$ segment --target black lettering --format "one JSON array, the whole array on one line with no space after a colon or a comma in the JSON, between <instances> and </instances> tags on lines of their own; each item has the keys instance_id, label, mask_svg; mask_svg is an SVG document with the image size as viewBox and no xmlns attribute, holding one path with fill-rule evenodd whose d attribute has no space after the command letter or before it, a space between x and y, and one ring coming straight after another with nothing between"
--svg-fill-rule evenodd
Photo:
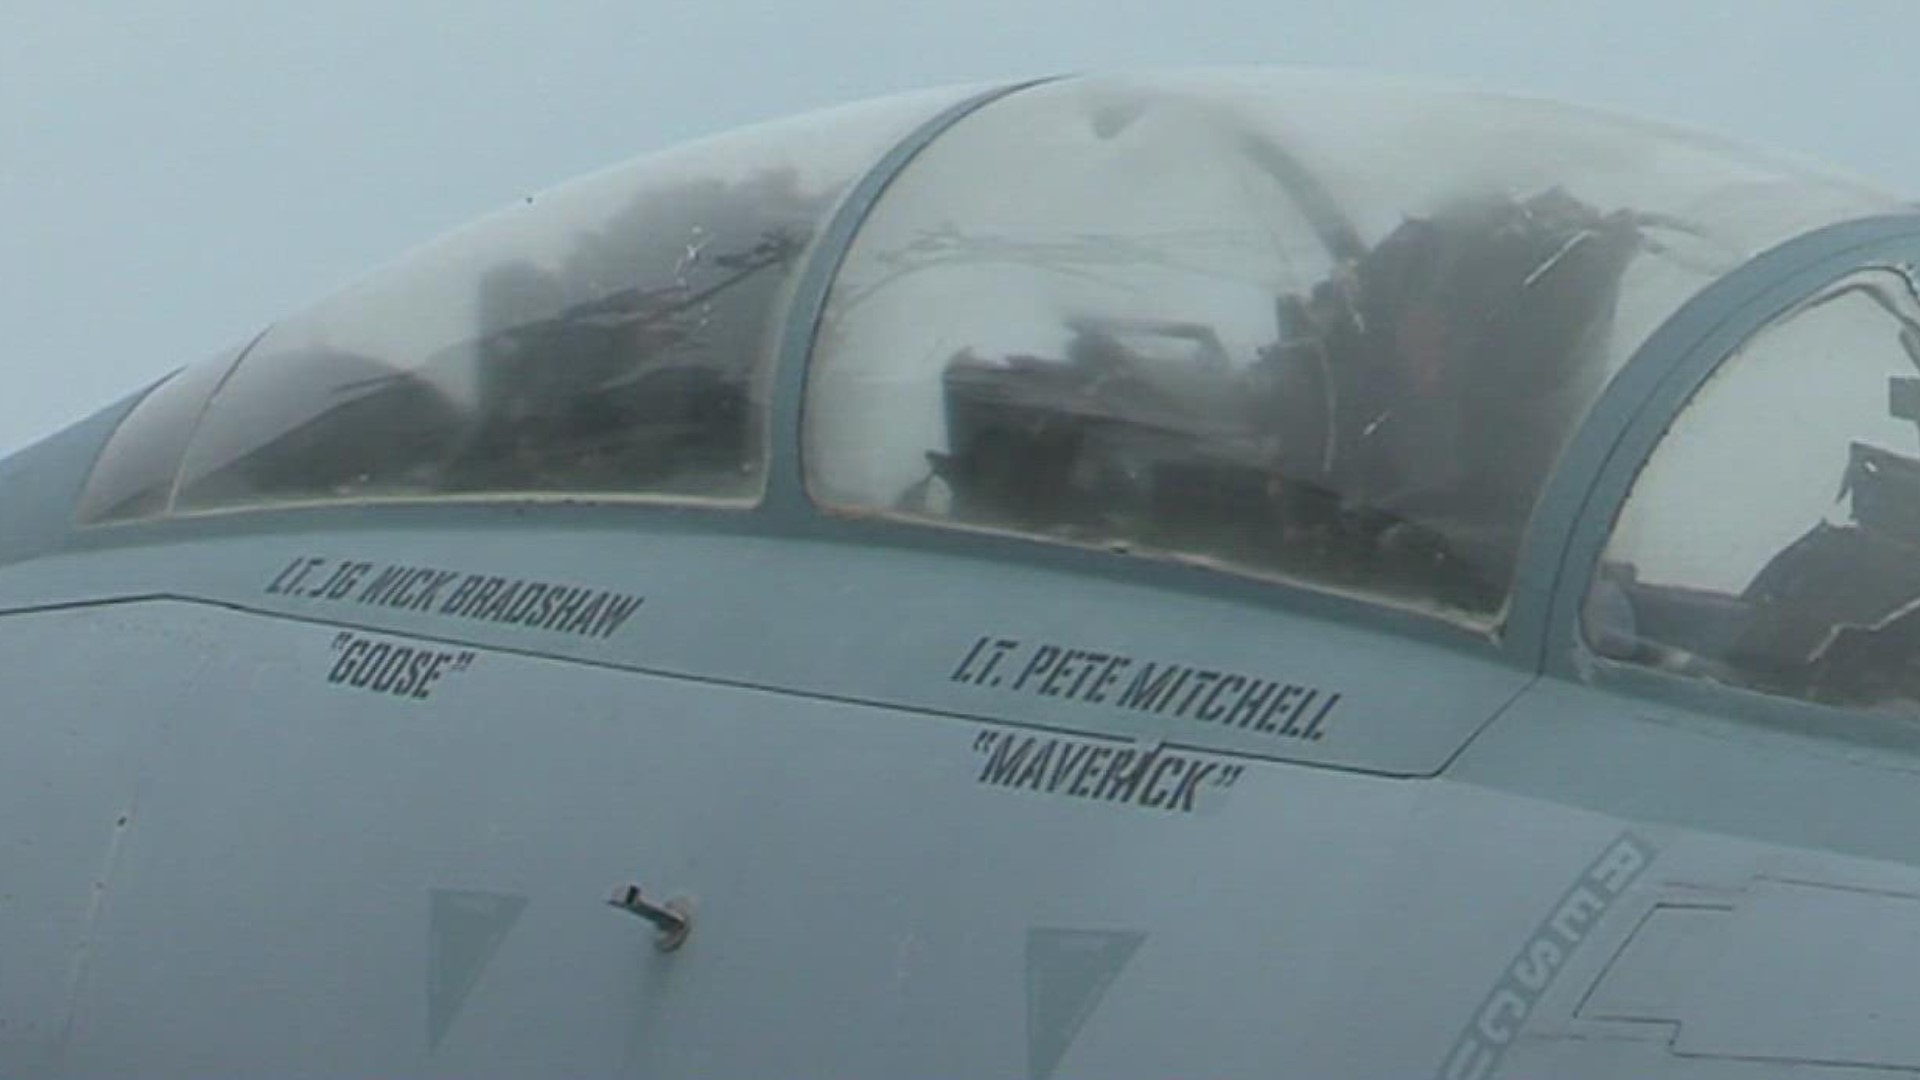
<instances>
[{"instance_id":1,"label":"black lettering","mask_svg":"<svg viewBox=\"0 0 1920 1080\"><path fill-rule=\"evenodd\" d=\"M400 608L412 608L417 602L418 590L434 576L434 572L424 568L413 568L406 571L405 579L387 596L379 601L385 606ZM374 590L370 588L361 594L360 602L368 602L368 595Z\"/></svg>"},{"instance_id":2,"label":"black lettering","mask_svg":"<svg viewBox=\"0 0 1920 1080\"><path fill-rule=\"evenodd\" d=\"M341 600L352 592L366 572L373 569L373 564L361 562L347 562L336 567L331 577L319 588L309 594L332 600Z\"/></svg>"},{"instance_id":3,"label":"black lettering","mask_svg":"<svg viewBox=\"0 0 1920 1080\"><path fill-rule=\"evenodd\" d=\"M1121 656L1114 656L1109 659L1084 700L1096 704L1103 704L1107 701L1106 691L1119 679L1119 672L1131 665L1131 659Z\"/></svg>"},{"instance_id":4,"label":"black lettering","mask_svg":"<svg viewBox=\"0 0 1920 1080\"><path fill-rule=\"evenodd\" d=\"M458 615L464 610L487 580L484 576L468 574L464 577L459 587L440 609L441 613L447 615Z\"/></svg>"},{"instance_id":5,"label":"black lettering","mask_svg":"<svg viewBox=\"0 0 1920 1080\"><path fill-rule=\"evenodd\" d=\"M1194 688L1187 696L1174 715L1181 717L1185 717L1199 695L1220 678L1220 673L1209 670L1194 671Z\"/></svg>"},{"instance_id":6,"label":"black lettering","mask_svg":"<svg viewBox=\"0 0 1920 1080\"><path fill-rule=\"evenodd\" d=\"M301 587L314 571L326 565L326 559L317 557L304 557L297 560L287 568L268 591L280 594L305 595L301 592Z\"/></svg>"},{"instance_id":7,"label":"black lettering","mask_svg":"<svg viewBox=\"0 0 1920 1080\"><path fill-rule=\"evenodd\" d=\"M1230 711L1224 723L1230 726L1245 728L1255 721L1278 689L1278 684L1268 680L1253 680Z\"/></svg>"},{"instance_id":8,"label":"black lettering","mask_svg":"<svg viewBox=\"0 0 1920 1080\"><path fill-rule=\"evenodd\" d=\"M1170 771L1176 781L1185 768L1184 760L1172 755L1167 755L1158 762L1153 771L1153 775L1142 794L1139 804L1152 808L1157 808L1167 805L1171 800L1174 792L1160 790L1160 783Z\"/></svg>"},{"instance_id":9,"label":"black lettering","mask_svg":"<svg viewBox=\"0 0 1920 1080\"><path fill-rule=\"evenodd\" d=\"M420 672L418 684L410 693L413 698L423 700L429 696L433 687L441 678L447 665L454 659L454 654L442 652L428 657Z\"/></svg>"},{"instance_id":10,"label":"black lettering","mask_svg":"<svg viewBox=\"0 0 1920 1080\"><path fill-rule=\"evenodd\" d=\"M1131 749L1121 749L1116 751L1108 766L1107 771L1093 795L1096 799L1110 800L1114 797L1119 785L1130 775L1130 768L1138 755Z\"/></svg>"},{"instance_id":11,"label":"black lettering","mask_svg":"<svg viewBox=\"0 0 1920 1080\"><path fill-rule=\"evenodd\" d=\"M1257 730L1269 733L1279 731L1278 725L1272 723L1272 718L1287 708L1291 700L1302 692L1302 688L1289 684L1281 688L1256 725Z\"/></svg>"},{"instance_id":12,"label":"black lettering","mask_svg":"<svg viewBox=\"0 0 1920 1080\"><path fill-rule=\"evenodd\" d=\"M266 588L265 592L269 595L276 595L289 590L297 573L306 565L307 561L306 557L300 557L293 560L279 572Z\"/></svg>"},{"instance_id":13,"label":"black lettering","mask_svg":"<svg viewBox=\"0 0 1920 1080\"><path fill-rule=\"evenodd\" d=\"M329 672L328 681L337 685L351 677L369 647L369 643L362 639L357 639L348 644Z\"/></svg>"},{"instance_id":14,"label":"black lettering","mask_svg":"<svg viewBox=\"0 0 1920 1080\"><path fill-rule=\"evenodd\" d=\"M1057 748L1057 740L1049 740L1031 760L1014 785L1037 791L1043 783Z\"/></svg>"},{"instance_id":15,"label":"black lettering","mask_svg":"<svg viewBox=\"0 0 1920 1080\"><path fill-rule=\"evenodd\" d=\"M397 696L409 696L417 683L418 676L416 670L423 657L421 650L408 647L398 650L388 676L384 681L384 685L376 688Z\"/></svg>"},{"instance_id":16,"label":"black lettering","mask_svg":"<svg viewBox=\"0 0 1920 1080\"><path fill-rule=\"evenodd\" d=\"M392 647L385 643L376 643L368 651L363 662L348 683L356 689L366 688L392 654Z\"/></svg>"},{"instance_id":17,"label":"black lettering","mask_svg":"<svg viewBox=\"0 0 1920 1080\"><path fill-rule=\"evenodd\" d=\"M1296 726L1301 717L1312 705L1318 696L1319 691L1312 689L1308 689L1280 729L1280 735L1287 737L1300 737L1302 732L1300 728Z\"/></svg>"},{"instance_id":18,"label":"black lettering","mask_svg":"<svg viewBox=\"0 0 1920 1080\"><path fill-rule=\"evenodd\" d=\"M507 580L496 576L488 576L470 598L467 604L458 614L463 617L472 618L480 618L480 613L485 611L494 598L507 584Z\"/></svg>"},{"instance_id":19,"label":"black lettering","mask_svg":"<svg viewBox=\"0 0 1920 1080\"><path fill-rule=\"evenodd\" d=\"M410 578L394 597L388 602L388 606L404 608L417 611L426 609L431 604L434 582L440 579L440 573L429 568L420 568L413 572Z\"/></svg>"},{"instance_id":20,"label":"black lettering","mask_svg":"<svg viewBox=\"0 0 1920 1080\"><path fill-rule=\"evenodd\" d=\"M594 593L593 598L565 628L564 632L587 636L592 632L598 621L607 602L607 593Z\"/></svg>"},{"instance_id":21,"label":"black lettering","mask_svg":"<svg viewBox=\"0 0 1920 1080\"><path fill-rule=\"evenodd\" d=\"M950 676L950 681L966 684L972 681L970 667L975 659L987 645L990 640L986 635L978 638L962 660L959 665Z\"/></svg>"},{"instance_id":22,"label":"black lettering","mask_svg":"<svg viewBox=\"0 0 1920 1080\"><path fill-rule=\"evenodd\" d=\"M1022 690L1029 679L1036 675L1045 674L1060 659L1060 649L1054 645L1044 644L1035 651L1012 688L1016 691Z\"/></svg>"},{"instance_id":23,"label":"black lettering","mask_svg":"<svg viewBox=\"0 0 1920 1080\"><path fill-rule=\"evenodd\" d=\"M1084 744L1069 744L1064 747L1052 772L1047 788L1049 792L1057 792L1068 775L1072 773L1076 767L1080 766L1091 752L1092 748Z\"/></svg>"},{"instance_id":24,"label":"black lettering","mask_svg":"<svg viewBox=\"0 0 1920 1080\"><path fill-rule=\"evenodd\" d=\"M1087 784L1091 777L1107 764L1108 759L1114 755L1115 751L1108 747L1093 749L1083 760L1081 766L1067 792L1072 796L1085 798L1092 794L1092 788Z\"/></svg>"},{"instance_id":25,"label":"black lettering","mask_svg":"<svg viewBox=\"0 0 1920 1080\"><path fill-rule=\"evenodd\" d=\"M319 570L327 565L327 559L316 557L310 557L290 584L289 591L297 593L314 572Z\"/></svg>"},{"instance_id":26,"label":"black lettering","mask_svg":"<svg viewBox=\"0 0 1920 1080\"><path fill-rule=\"evenodd\" d=\"M623 594L616 594L609 597L606 609L602 615L593 635L603 639L609 638L622 627L644 602L644 598Z\"/></svg>"},{"instance_id":27,"label":"black lettering","mask_svg":"<svg viewBox=\"0 0 1920 1080\"><path fill-rule=\"evenodd\" d=\"M548 619L540 627L547 630L557 630L574 618L576 614L589 597L588 591L583 589L565 588L565 598L556 604Z\"/></svg>"},{"instance_id":28,"label":"black lettering","mask_svg":"<svg viewBox=\"0 0 1920 1080\"><path fill-rule=\"evenodd\" d=\"M1035 739L1030 736L1019 740L1004 734L996 737L992 751L979 779L980 782L1002 786L1013 786L1027 757L1033 749Z\"/></svg>"},{"instance_id":29,"label":"black lettering","mask_svg":"<svg viewBox=\"0 0 1920 1080\"><path fill-rule=\"evenodd\" d=\"M447 661L449 654L423 651L417 653L410 667L408 684L404 692L408 696L418 699L425 699L428 695L427 688L438 679L441 668Z\"/></svg>"},{"instance_id":30,"label":"black lettering","mask_svg":"<svg viewBox=\"0 0 1920 1080\"><path fill-rule=\"evenodd\" d=\"M335 566L325 578L321 579L319 584L306 591L305 596L320 598L327 598L351 564L341 564Z\"/></svg>"},{"instance_id":31,"label":"black lettering","mask_svg":"<svg viewBox=\"0 0 1920 1080\"><path fill-rule=\"evenodd\" d=\"M426 683L429 672L433 670L440 654L417 649L408 666L407 676L402 687L396 687L396 694L420 699L427 696L421 692L422 686Z\"/></svg>"},{"instance_id":32,"label":"black lettering","mask_svg":"<svg viewBox=\"0 0 1920 1080\"><path fill-rule=\"evenodd\" d=\"M389 603L394 595L400 591L404 582L410 581L414 573L411 569L399 566L389 565L368 585L362 590L357 599L358 603L384 605Z\"/></svg>"},{"instance_id":33,"label":"black lettering","mask_svg":"<svg viewBox=\"0 0 1920 1080\"><path fill-rule=\"evenodd\" d=\"M1197 719L1207 722L1214 722L1226 713L1226 707L1217 703L1218 697L1230 687L1243 688L1247 681L1244 677L1233 674L1227 674L1214 684L1202 703L1201 707L1196 714Z\"/></svg>"},{"instance_id":34,"label":"black lettering","mask_svg":"<svg viewBox=\"0 0 1920 1080\"><path fill-rule=\"evenodd\" d=\"M1059 690L1056 684L1072 670L1072 666L1083 654L1081 650L1068 649L1038 688L1042 696L1058 696Z\"/></svg>"},{"instance_id":35,"label":"black lettering","mask_svg":"<svg viewBox=\"0 0 1920 1080\"><path fill-rule=\"evenodd\" d=\"M1218 767L1217 763L1205 763L1195 762L1182 779L1176 794L1175 805L1169 808L1191 813L1198 789L1207 776L1214 772Z\"/></svg>"},{"instance_id":36,"label":"black lettering","mask_svg":"<svg viewBox=\"0 0 1920 1080\"><path fill-rule=\"evenodd\" d=\"M1168 707L1178 698L1180 690L1185 686L1193 673L1193 668L1179 667L1175 678L1164 699L1159 702L1154 710L1157 715L1165 715Z\"/></svg>"},{"instance_id":37,"label":"black lettering","mask_svg":"<svg viewBox=\"0 0 1920 1080\"><path fill-rule=\"evenodd\" d=\"M1323 723L1343 695L1334 693L1329 695L1325 703L1313 719L1303 730L1303 738L1312 741L1319 741L1324 737Z\"/></svg>"},{"instance_id":38,"label":"black lettering","mask_svg":"<svg viewBox=\"0 0 1920 1080\"><path fill-rule=\"evenodd\" d=\"M535 628L546 628L553 619L555 611L561 599L569 590L561 586L551 586L540 598L535 610L523 624Z\"/></svg>"},{"instance_id":39,"label":"black lettering","mask_svg":"<svg viewBox=\"0 0 1920 1080\"><path fill-rule=\"evenodd\" d=\"M1142 711L1157 712L1161 703L1173 693L1175 688L1175 674L1181 670L1175 665L1164 666L1157 671L1154 662L1146 662L1141 667L1128 688L1121 696L1117 703L1117 707Z\"/></svg>"},{"instance_id":40,"label":"black lettering","mask_svg":"<svg viewBox=\"0 0 1920 1080\"><path fill-rule=\"evenodd\" d=\"M505 622L505 615L519 599L525 582L518 580L513 580L489 601L485 609L473 615L474 618L493 622Z\"/></svg>"},{"instance_id":41,"label":"black lettering","mask_svg":"<svg viewBox=\"0 0 1920 1080\"><path fill-rule=\"evenodd\" d=\"M383 670L379 672L371 687L374 691L401 694L399 685L405 678L410 662L417 651L409 647L396 646Z\"/></svg>"},{"instance_id":42,"label":"black lettering","mask_svg":"<svg viewBox=\"0 0 1920 1080\"><path fill-rule=\"evenodd\" d=\"M418 683L418 669L427 655L421 650L410 646L398 651L393 668L393 675L385 689L396 696L409 696Z\"/></svg>"},{"instance_id":43,"label":"black lettering","mask_svg":"<svg viewBox=\"0 0 1920 1080\"><path fill-rule=\"evenodd\" d=\"M497 621L512 625L525 625L530 621L529 616L539 605L541 599L550 587L544 584L535 583L527 585L522 589L518 598L512 606L501 614Z\"/></svg>"},{"instance_id":44,"label":"black lettering","mask_svg":"<svg viewBox=\"0 0 1920 1080\"><path fill-rule=\"evenodd\" d=\"M1089 677L1103 664L1109 660L1108 654L1088 651L1081 654L1085 666L1081 668L1079 676L1065 694L1070 700L1079 698L1081 690L1086 684Z\"/></svg>"},{"instance_id":45,"label":"black lettering","mask_svg":"<svg viewBox=\"0 0 1920 1080\"><path fill-rule=\"evenodd\" d=\"M400 697L425 699L448 671L462 670L462 655L470 662L471 654L430 651L409 645L356 637L344 633L337 639L335 648L339 655L330 667L327 677L329 683Z\"/></svg>"},{"instance_id":46,"label":"black lettering","mask_svg":"<svg viewBox=\"0 0 1920 1080\"><path fill-rule=\"evenodd\" d=\"M1001 679L995 673L1003 659L1018 647L1019 641L1008 639L998 639L993 644L993 649L986 658L985 664L979 674L978 682L999 686Z\"/></svg>"},{"instance_id":47,"label":"black lettering","mask_svg":"<svg viewBox=\"0 0 1920 1080\"><path fill-rule=\"evenodd\" d=\"M430 577L425 586L407 605L412 610L423 612L429 611L437 601L439 592L447 585L460 577L459 572L449 571L429 571Z\"/></svg>"},{"instance_id":48,"label":"black lettering","mask_svg":"<svg viewBox=\"0 0 1920 1080\"><path fill-rule=\"evenodd\" d=\"M1109 798L1115 801L1131 802L1135 800L1150 772L1158 762L1163 752L1158 746L1140 756L1137 762L1114 788Z\"/></svg>"}]
</instances>

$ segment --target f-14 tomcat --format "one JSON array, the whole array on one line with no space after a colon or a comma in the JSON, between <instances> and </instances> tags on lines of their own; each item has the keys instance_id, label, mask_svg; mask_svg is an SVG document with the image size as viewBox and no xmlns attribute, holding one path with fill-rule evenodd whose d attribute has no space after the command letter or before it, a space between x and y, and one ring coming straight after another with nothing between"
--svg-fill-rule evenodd
<instances>
[{"instance_id":1,"label":"f-14 tomcat","mask_svg":"<svg viewBox=\"0 0 1920 1080\"><path fill-rule=\"evenodd\" d=\"M1682 130L1529 101L1309 73L1207 73L1070 79L904 96L720 136L601 173L511 207L0 465L0 1077L896 1077L1819 1078L1920 1074L1920 212L1873 187Z\"/></svg>"}]
</instances>

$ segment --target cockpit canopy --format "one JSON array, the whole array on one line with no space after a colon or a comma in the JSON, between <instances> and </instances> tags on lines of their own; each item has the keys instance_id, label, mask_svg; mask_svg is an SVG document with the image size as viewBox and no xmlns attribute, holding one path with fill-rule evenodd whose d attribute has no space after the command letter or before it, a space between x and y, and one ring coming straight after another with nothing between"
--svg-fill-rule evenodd
<instances>
[{"instance_id":1,"label":"cockpit canopy","mask_svg":"<svg viewBox=\"0 0 1920 1080\"><path fill-rule=\"evenodd\" d=\"M848 197L883 157L972 94L948 91L844 109L698 143L575 183L454 235L267 333L245 350L181 372L135 408L103 455L79 512L88 525L299 504L385 500L550 498L755 504L779 455L801 453L808 496L826 511L988 531L1185 562L1379 600L1488 629L1508 604L1522 539L1549 472L1607 381L1681 303L1760 252L1811 228L1893 208L1881 193L1689 132L1525 100L1318 74L1213 74L1065 80L986 97L915 153L872 199ZM808 266L834 269L824 307L793 302ZM773 394L781 361L807 364L804 401ZM775 410L802 410L800 448L772 444ZM851 216L851 241L829 243L830 224Z\"/></svg>"},{"instance_id":2,"label":"cockpit canopy","mask_svg":"<svg viewBox=\"0 0 1920 1080\"><path fill-rule=\"evenodd\" d=\"M859 105L710 138L581 179L457 231L265 333L246 350L188 369L154 391L129 417L106 451L83 502L82 521L102 522L302 504L460 498L658 499L751 504L764 488L769 385L788 294L840 199L897 141L964 93L947 90Z\"/></svg>"}]
</instances>

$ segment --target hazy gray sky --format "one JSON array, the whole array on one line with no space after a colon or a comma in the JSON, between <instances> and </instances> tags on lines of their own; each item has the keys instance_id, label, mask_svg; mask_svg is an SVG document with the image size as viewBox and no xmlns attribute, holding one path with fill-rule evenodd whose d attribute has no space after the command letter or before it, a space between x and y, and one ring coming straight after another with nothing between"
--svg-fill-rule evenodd
<instances>
[{"instance_id":1,"label":"hazy gray sky","mask_svg":"<svg viewBox=\"0 0 1920 1080\"><path fill-rule=\"evenodd\" d=\"M0 320L6 332L0 391L0 452L19 447L314 300L398 253L489 209L592 168L707 132L857 98L946 83L1081 70L1247 63L1355 67L1563 99L1668 119L1817 158L1908 192L1919 188L1920 144L1906 115L1920 87L1911 62L1913 0L1670 0L1521 5L1513 0L1293 0L1132 3L1125 0L847 0L830 4L549 0L543 3L340 1L327 3L10 0L0 6Z\"/></svg>"}]
</instances>

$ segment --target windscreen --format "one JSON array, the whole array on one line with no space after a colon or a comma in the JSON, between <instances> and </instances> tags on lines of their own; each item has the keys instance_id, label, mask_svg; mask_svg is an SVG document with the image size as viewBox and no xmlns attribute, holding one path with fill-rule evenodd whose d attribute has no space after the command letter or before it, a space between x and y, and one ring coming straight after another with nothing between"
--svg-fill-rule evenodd
<instances>
[{"instance_id":1,"label":"windscreen","mask_svg":"<svg viewBox=\"0 0 1920 1080\"><path fill-rule=\"evenodd\" d=\"M192 369L134 411L106 452L83 506L83 522L293 504L435 498L539 497L752 503L765 482L768 385L787 294L841 197L898 139L967 92L940 91L826 112L717 137L639 160L534 197L430 246L269 331L231 369Z\"/></svg>"}]
</instances>

